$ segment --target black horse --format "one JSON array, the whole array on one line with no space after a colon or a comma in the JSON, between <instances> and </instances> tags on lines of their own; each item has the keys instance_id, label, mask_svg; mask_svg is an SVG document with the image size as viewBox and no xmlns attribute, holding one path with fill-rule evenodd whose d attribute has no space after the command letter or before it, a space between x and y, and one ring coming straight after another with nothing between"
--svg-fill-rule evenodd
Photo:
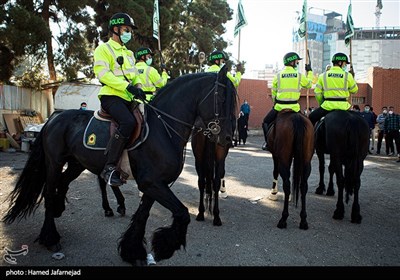
<instances>
[{"instance_id":1,"label":"black horse","mask_svg":"<svg viewBox=\"0 0 400 280\"><path fill-rule=\"evenodd\" d=\"M219 73L200 73L181 76L160 90L147 109L147 123L149 128L147 138L139 144L135 144L136 148L128 150L129 165L131 173L143 195L139 207L133 216L129 226L119 241L118 249L123 260L134 265L145 265L147 256L145 236L146 224L152 207L155 201L172 212L173 222L171 226L158 228L153 234L151 244L156 260L168 259L179 249L186 246L186 235L190 217L187 207L177 198L170 188L170 184L178 178L184 166L184 149L193 129L201 129L193 124L198 117L202 120L204 130L210 131L215 142L223 146L232 145L232 115L236 110L236 92L233 85L226 76L227 70L224 66ZM45 212L45 220L38 239L40 243L48 247L59 247L60 236L56 228L54 218L60 217L64 209L66 191L64 182L68 181L62 173L62 169L66 162L73 160L93 173L99 175L106 161L103 151L85 148L83 139L86 128L93 115L89 112L80 110L67 110L50 119L41 130L22 173L14 189L10 195L11 206L2 221L9 223L33 213L44 196Z\"/></svg>"},{"instance_id":2,"label":"black horse","mask_svg":"<svg viewBox=\"0 0 400 280\"><path fill-rule=\"evenodd\" d=\"M338 193L338 198L333 217L335 219L344 219L344 206L343 199L344 189L346 192L346 203L348 203L350 195L354 194L354 198L352 206L351 223L361 223L362 217L360 214L359 197L359 190L361 185L361 181L360 177L364 167L364 160L368 153L368 148L369 128L367 123L360 115L355 112L338 110L328 113L320 125L316 124L315 141L315 146L316 150L330 155L330 175L336 174Z\"/></svg>"},{"instance_id":3,"label":"black horse","mask_svg":"<svg viewBox=\"0 0 400 280\"><path fill-rule=\"evenodd\" d=\"M308 230L306 207L306 196L308 189L308 179L311 172L311 162L314 151L314 136L313 127L311 121L303 115L290 110L283 110L278 113L274 126L268 130L268 150L272 153L274 165L273 174L273 185L271 195L277 195L278 189L278 176L280 175L283 181L284 199L284 207L281 218L278 223L277 228L286 228L289 214L288 208L289 198L291 191L291 184L290 180L292 161L293 165L292 188L295 199L296 207L297 205L300 190L301 196L301 203L302 203L300 215L301 219L300 224L300 229Z\"/></svg>"}]
</instances>

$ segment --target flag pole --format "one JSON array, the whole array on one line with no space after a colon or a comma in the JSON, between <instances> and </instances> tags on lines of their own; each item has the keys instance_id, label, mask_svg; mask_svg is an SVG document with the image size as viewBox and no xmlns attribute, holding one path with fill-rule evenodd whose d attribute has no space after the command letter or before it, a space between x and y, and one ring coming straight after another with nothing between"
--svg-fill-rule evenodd
<instances>
[{"instance_id":1,"label":"flag pole","mask_svg":"<svg viewBox=\"0 0 400 280\"><path fill-rule=\"evenodd\" d=\"M239 64L240 62L240 52L241 38L241 32L239 29L239 32L238 37L239 35L238 42L238 60L237 58Z\"/></svg>"},{"instance_id":2,"label":"flag pole","mask_svg":"<svg viewBox=\"0 0 400 280\"><path fill-rule=\"evenodd\" d=\"M353 71L354 73L353 65L352 56L352 40L350 37L349 44L349 52L350 66L350 70L352 70L353 69L352 73ZM352 107L353 104L353 98L351 93L350 95L350 103Z\"/></svg>"}]
</instances>

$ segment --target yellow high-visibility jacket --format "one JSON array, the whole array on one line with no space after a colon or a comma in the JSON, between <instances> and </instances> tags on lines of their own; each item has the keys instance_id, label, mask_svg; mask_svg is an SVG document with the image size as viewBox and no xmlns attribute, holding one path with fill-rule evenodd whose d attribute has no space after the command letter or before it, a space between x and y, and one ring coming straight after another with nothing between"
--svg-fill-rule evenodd
<instances>
[{"instance_id":1,"label":"yellow high-visibility jacket","mask_svg":"<svg viewBox=\"0 0 400 280\"><path fill-rule=\"evenodd\" d=\"M229 72L228 71L227 76L232 82L236 89L238 87L241 80L241 72L236 72L235 76L234 76ZM209 67L206 71L207 72L211 72L218 73L220 70L221 69L219 65L213 64L213 65Z\"/></svg>"},{"instance_id":2,"label":"yellow high-visibility jacket","mask_svg":"<svg viewBox=\"0 0 400 280\"><path fill-rule=\"evenodd\" d=\"M298 102L301 92L301 88L311 88L313 75L312 71L307 72L307 76L297 72L293 67L289 66L285 66L285 68L276 75L273 80L272 85L272 96L274 104L274 109L278 111L285 109L291 109L296 112L300 112L300 106Z\"/></svg>"},{"instance_id":3,"label":"yellow high-visibility jacket","mask_svg":"<svg viewBox=\"0 0 400 280\"><path fill-rule=\"evenodd\" d=\"M354 94L358 92L358 87L351 73L346 72L338 66L333 66L330 70L320 75L314 91L316 99L322 108L328 111L336 109L341 110L347 110L352 106L348 101L350 94Z\"/></svg>"},{"instance_id":4,"label":"yellow high-visibility jacket","mask_svg":"<svg viewBox=\"0 0 400 280\"><path fill-rule=\"evenodd\" d=\"M99 98L104 95L118 96L128 101L132 101L133 97L131 93L126 90L129 82L125 80L124 75L133 85L140 84L139 72L135 66L135 60L133 52L111 39L109 39L108 42L100 45L95 49L94 56L94 73L98 79L103 85L98 94ZM124 57L122 66L118 65L117 58L120 56Z\"/></svg>"},{"instance_id":5,"label":"yellow high-visibility jacket","mask_svg":"<svg viewBox=\"0 0 400 280\"><path fill-rule=\"evenodd\" d=\"M148 66L145 62L141 61L136 63L136 68L138 69L141 85L142 83L142 90L147 93L146 94L146 98L149 102L156 91L159 88L161 88L166 85L167 81L168 81L169 77L166 71L163 71L161 75L158 72L154 67L150 66Z\"/></svg>"}]
</instances>

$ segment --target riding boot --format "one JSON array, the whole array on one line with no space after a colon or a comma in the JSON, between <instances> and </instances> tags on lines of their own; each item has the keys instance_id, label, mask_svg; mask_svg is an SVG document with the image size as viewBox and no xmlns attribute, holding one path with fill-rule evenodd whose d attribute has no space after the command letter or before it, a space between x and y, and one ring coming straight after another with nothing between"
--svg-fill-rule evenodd
<instances>
[{"instance_id":1,"label":"riding boot","mask_svg":"<svg viewBox=\"0 0 400 280\"><path fill-rule=\"evenodd\" d=\"M264 122L263 121L262 126L265 139L265 142L262 147L263 150L267 150L268 148L267 139L267 135L269 127L268 123Z\"/></svg>"},{"instance_id":2,"label":"riding boot","mask_svg":"<svg viewBox=\"0 0 400 280\"><path fill-rule=\"evenodd\" d=\"M106 183L112 186L119 186L123 184L123 182L120 177L120 172L116 169L119 161L121 157L123 151L129 139L129 138L122 136L117 129L115 133L110 139L106 150L107 160L104 169L100 175L102 179L104 179Z\"/></svg>"}]
</instances>

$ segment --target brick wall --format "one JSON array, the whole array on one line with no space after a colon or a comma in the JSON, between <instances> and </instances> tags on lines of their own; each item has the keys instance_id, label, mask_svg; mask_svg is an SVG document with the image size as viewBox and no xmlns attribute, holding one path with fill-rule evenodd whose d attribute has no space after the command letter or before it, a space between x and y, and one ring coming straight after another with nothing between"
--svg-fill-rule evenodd
<instances>
[{"instance_id":1,"label":"brick wall","mask_svg":"<svg viewBox=\"0 0 400 280\"><path fill-rule=\"evenodd\" d=\"M373 107L376 114L380 114L382 106L395 106L395 113L400 113L400 69L383 69L379 67L369 68L368 83L358 83L359 91L353 97L353 104L358 104L362 110L366 103ZM267 81L263 80L247 79L242 79L238 89L239 100L239 104L243 104L245 98L251 107L251 112L249 120L249 129L259 129L265 116L273 106L271 95L271 90L268 86ZM299 102L303 111L307 106L307 99L310 107L318 107L314 94L313 88L308 91L308 99L307 96L307 90L302 89Z\"/></svg>"}]
</instances>

